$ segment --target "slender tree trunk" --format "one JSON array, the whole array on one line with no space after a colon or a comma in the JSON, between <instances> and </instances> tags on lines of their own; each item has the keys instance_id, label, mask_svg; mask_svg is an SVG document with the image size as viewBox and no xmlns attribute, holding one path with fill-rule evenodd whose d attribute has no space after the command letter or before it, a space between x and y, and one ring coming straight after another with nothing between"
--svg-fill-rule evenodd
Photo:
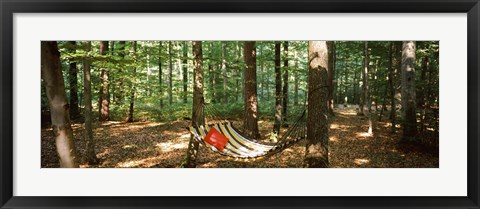
<instances>
[{"instance_id":1,"label":"slender tree trunk","mask_svg":"<svg viewBox=\"0 0 480 209\"><path fill-rule=\"evenodd\" d=\"M333 75L332 82L333 82L332 85L332 110L334 106L333 98L336 93L338 94L337 81L336 81L339 77L336 72L337 72L336 67L337 53L335 40L333 43L333 65L331 71L331 75ZM338 100L337 101L338 103Z\"/></svg>"},{"instance_id":2,"label":"slender tree trunk","mask_svg":"<svg viewBox=\"0 0 480 209\"><path fill-rule=\"evenodd\" d=\"M192 45L194 70L193 104L192 111L192 126L197 126L205 125L204 112L203 78L203 64L202 41L194 41ZM198 142L191 137L189 142L185 166L192 168L196 166L196 162L199 144Z\"/></svg>"},{"instance_id":3,"label":"slender tree trunk","mask_svg":"<svg viewBox=\"0 0 480 209\"><path fill-rule=\"evenodd\" d=\"M117 105L119 105L123 103L124 98L125 94L124 85L124 77L123 72L124 74L124 70L121 66L118 71L119 77L117 81L117 87L119 90L117 94L116 95L117 98L115 100ZM121 57L122 61L125 57L125 48L126 42L124 41L119 41L119 57Z\"/></svg>"},{"instance_id":4,"label":"slender tree trunk","mask_svg":"<svg viewBox=\"0 0 480 209\"><path fill-rule=\"evenodd\" d=\"M210 91L211 99L212 103L216 103L216 92L215 79L215 75L213 61L213 53L214 49L213 46L213 42L210 42L209 46L208 63L209 82L210 89L209 87Z\"/></svg>"},{"instance_id":5,"label":"slender tree trunk","mask_svg":"<svg viewBox=\"0 0 480 209\"><path fill-rule=\"evenodd\" d=\"M222 68L223 86L223 94L224 92L223 98L224 96L223 100L224 104L227 104L228 102L228 89L227 70L227 63L226 59L227 53L227 47L226 42L223 42L222 45Z\"/></svg>"},{"instance_id":6,"label":"slender tree trunk","mask_svg":"<svg viewBox=\"0 0 480 209\"><path fill-rule=\"evenodd\" d=\"M134 65L132 74L133 76L132 85L131 83L132 87L130 94L130 100L129 111L128 115L127 122L134 122L134 114L133 116L134 110L135 99L136 89L136 81L135 79L137 67L136 68L137 60L137 42L135 41L133 41L133 53Z\"/></svg>"},{"instance_id":7,"label":"slender tree trunk","mask_svg":"<svg viewBox=\"0 0 480 209\"><path fill-rule=\"evenodd\" d=\"M244 44L244 58L245 62L244 79L244 105L245 109L244 126L246 136L252 138L257 139L259 138L258 125L258 103L257 99L256 76L256 56L255 41L245 41Z\"/></svg>"},{"instance_id":8,"label":"slender tree trunk","mask_svg":"<svg viewBox=\"0 0 480 209\"><path fill-rule=\"evenodd\" d=\"M319 167L324 168L329 167L328 150L329 131L327 118L328 110L328 73L328 49L326 41L309 41L309 68L308 91L308 104L307 127L307 138L306 153L304 161L306 167Z\"/></svg>"},{"instance_id":9,"label":"slender tree trunk","mask_svg":"<svg viewBox=\"0 0 480 209\"><path fill-rule=\"evenodd\" d=\"M298 69L298 53L296 48L295 47L294 56L294 105L298 105L299 101L299 92L298 94L299 86Z\"/></svg>"},{"instance_id":10,"label":"slender tree trunk","mask_svg":"<svg viewBox=\"0 0 480 209\"><path fill-rule=\"evenodd\" d=\"M105 64L104 63L102 68L100 76L101 84L99 95L99 121L108 121L109 119L109 80L108 76L109 76L108 72L105 68ZM107 54L109 42L107 41L101 41L100 44L100 54L101 56L105 56Z\"/></svg>"},{"instance_id":11,"label":"slender tree trunk","mask_svg":"<svg viewBox=\"0 0 480 209\"><path fill-rule=\"evenodd\" d=\"M420 91L419 92L419 106L422 110L420 116L420 133L423 133L425 128L425 119L427 104L425 97L425 93L428 91L427 88L428 85L425 83L423 83ZM428 56L425 56L422 61L422 65L421 80L423 82L427 81L428 82L426 79L426 74L429 70L429 60Z\"/></svg>"},{"instance_id":12,"label":"slender tree trunk","mask_svg":"<svg viewBox=\"0 0 480 209\"><path fill-rule=\"evenodd\" d=\"M373 135L373 127L371 113L371 99L369 93L369 60L368 43L369 42L365 41L364 46L364 61L363 80L363 95L364 93L363 102L361 103L366 103L367 107L366 116L368 117L368 121L369 125L367 133L371 135L372 133Z\"/></svg>"},{"instance_id":13,"label":"slender tree trunk","mask_svg":"<svg viewBox=\"0 0 480 209\"><path fill-rule=\"evenodd\" d=\"M168 94L168 99L169 105L172 105L173 101L172 88L172 75L173 67L172 56L173 58L172 51L172 41L169 41L168 44L169 64L167 70L167 74L168 90L167 88Z\"/></svg>"},{"instance_id":14,"label":"slender tree trunk","mask_svg":"<svg viewBox=\"0 0 480 209\"><path fill-rule=\"evenodd\" d=\"M348 62L349 60L348 55L345 59L345 70L343 82L344 88L344 94L345 94L343 99L344 99L343 103L346 104L348 103L348 81L349 69ZM355 94L356 89L356 85L357 81L355 80L353 85L354 87L354 97L356 96L356 92ZM354 80L355 78L356 80L356 72L358 71L354 70L355 76ZM353 99L352 102L355 102L355 99Z\"/></svg>"},{"instance_id":15,"label":"slender tree trunk","mask_svg":"<svg viewBox=\"0 0 480 209\"><path fill-rule=\"evenodd\" d=\"M159 45L159 55L158 59L159 75L158 73L159 79L159 100L160 108L163 108L164 105L163 100L163 81L162 74L163 76L162 67L162 51L163 45L162 47L162 43L160 40Z\"/></svg>"},{"instance_id":16,"label":"slender tree trunk","mask_svg":"<svg viewBox=\"0 0 480 209\"><path fill-rule=\"evenodd\" d=\"M335 42L333 41L327 41L328 51L328 71L329 73L328 78L329 82L328 86L329 92L328 107L328 111L330 115L333 115L334 114L333 109L333 88L334 72L335 74L334 67L334 60L335 46Z\"/></svg>"},{"instance_id":17,"label":"slender tree trunk","mask_svg":"<svg viewBox=\"0 0 480 209\"><path fill-rule=\"evenodd\" d=\"M85 124L85 135L84 139L86 144L86 150L85 155L86 161L90 164L98 164L98 158L96 157L95 146L95 142L93 138L93 134L92 125L93 121L92 112L92 102L91 79L91 74L90 59L88 55L83 58L84 74L84 98L85 106L84 110ZM85 50L87 53L91 51L91 42L87 41L85 44Z\"/></svg>"},{"instance_id":18,"label":"slender tree trunk","mask_svg":"<svg viewBox=\"0 0 480 209\"><path fill-rule=\"evenodd\" d=\"M280 66L281 62L280 57L280 42L276 41L278 42L275 42L275 111L274 132L276 133L280 133L280 129L282 118L282 89L281 74L281 70Z\"/></svg>"},{"instance_id":19,"label":"slender tree trunk","mask_svg":"<svg viewBox=\"0 0 480 209\"><path fill-rule=\"evenodd\" d=\"M362 115L363 113L361 109L363 108L363 103L361 103L361 102L358 95L360 93L358 93L360 86L359 88L358 73L356 69L354 72L353 93L352 103L356 104L360 104L361 105L359 111L359 115Z\"/></svg>"},{"instance_id":20,"label":"slender tree trunk","mask_svg":"<svg viewBox=\"0 0 480 209\"><path fill-rule=\"evenodd\" d=\"M288 76L289 78L288 71L288 41L285 41L284 44L284 63L283 82L283 86L282 103L283 101L282 110L282 114L283 124L284 126L288 125L286 124L288 100Z\"/></svg>"},{"instance_id":21,"label":"slender tree trunk","mask_svg":"<svg viewBox=\"0 0 480 209\"><path fill-rule=\"evenodd\" d=\"M264 57L263 54L264 56L263 44L260 43L259 46L259 54L263 57L259 59L260 73L260 88L259 93L260 91L260 96L261 100L264 100L265 96L264 95L265 80L264 65L264 60L263 62Z\"/></svg>"},{"instance_id":22,"label":"slender tree trunk","mask_svg":"<svg viewBox=\"0 0 480 209\"><path fill-rule=\"evenodd\" d=\"M68 79L69 79L70 99L70 116L72 120L77 118L80 116L79 109L78 99L77 88L77 64L72 58L69 63L69 75ZM75 50L76 45L76 41L70 41L70 45L71 44L73 48L72 47L71 53L74 54L76 53L76 48Z\"/></svg>"},{"instance_id":23,"label":"slender tree trunk","mask_svg":"<svg viewBox=\"0 0 480 209\"><path fill-rule=\"evenodd\" d=\"M238 99L240 92L240 83L241 71L240 62L241 52L239 44L239 42L237 42L236 47L236 56L235 60L236 66L237 75L235 81L235 102L238 102L239 99Z\"/></svg>"},{"instance_id":24,"label":"slender tree trunk","mask_svg":"<svg viewBox=\"0 0 480 209\"><path fill-rule=\"evenodd\" d=\"M188 61L188 48L187 43L185 40L183 43L183 56L182 60L183 78L183 102L186 103L187 103L188 99L188 65L187 67Z\"/></svg>"},{"instance_id":25,"label":"slender tree trunk","mask_svg":"<svg viewBox=\"0 0 480 209\"><path fill-rule=\"evenodd\" d=\"M402 106L403 126L403 135L402 140L410 141L414 140L417 132L416 115L416 111L415 98L416 100L415 91L415 55L416 45L414 41L404 41L402 47L402 80Z\"/></svg>"},{"instance_id":26,"label":"slender tree trunk","mask_svg":"<svg viewBox=\"0 0 480 209\"><path fill-rule=\"evenodd\" d=\"M57 152L59 159L60 167L65 168L71 168L78 167L76 153L75 145L73 141L73 132L70 124L69 105L66 98L65 87L60 60L60 55L56 41L41 41L41 76L45 83L45 87L51 114L51 120L53 132L55 136L55 141Z\"/></svg>"},{"instance_id":27,"label":"slender tree trunk","mask_svg":"<svg viewBox=\"0 0 480 209\"><path fill-rule=\"evenodd\" d=\"M116 97L115 97L117 89L116 87L118 87L115 85L109 85L109 99L111 99L110 104L116 104ZM110 57L115 57L115 41L111 41L109 45L110 45L109 54ZM109 75L109 79L111 83L116 82L118 74L117 76L116 73L110 73Z\"/></svg>"},{"instance_id":28,"label":"slender tree trunk","mask_svg":"<svg viewBox=\"0 0 480 209\"><path fill-rule=\"evenodd\" d=\"M390 89L391 108L390 115L391 124L392 124L391 128L391 132L394 133L396 132L396 108L395 89L395 79L394 75L395 75L393 63L394 46L393 42L390 42L389 49L389 72L388 77Z\"/></svg>"}]
</instances>

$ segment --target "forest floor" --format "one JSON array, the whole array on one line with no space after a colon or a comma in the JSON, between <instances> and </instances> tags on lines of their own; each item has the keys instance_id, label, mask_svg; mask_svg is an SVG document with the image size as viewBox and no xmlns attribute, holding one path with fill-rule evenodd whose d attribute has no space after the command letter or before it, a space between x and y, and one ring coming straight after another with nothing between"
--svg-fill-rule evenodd
<instances>
[{"instance_id":1,"label":"forest floor","mask_svg":"<svg viewBox=\"0 0 480 209\"><path fill-rule=\"evenodd\" d=\"M352 109L336 110L330 125L329 159L330 167L337 168L439 168L438 143L438 137L434 140L437 146L424 146L420 144L399 144L401 132L398 127L396 135L391 133L391 122L375 122L374 133L373 137L365 133L368 128L368 120L362 116L357 116L356 111ZM100 163L96 165L89 165L80 158L80 167L89 168L159 168L168 167L172 168L179 167L184 159L190 135L186 128L189 124L189 120L178 120L171 122L137 122L129 123L112 121L94 124L94 138L96 142L96 150ZM305 150L305 140L261 162L233 162L218 155L201 145L197 162L197 167L204 168L224 168L228 167L241 168L257 167L264 168L293 167L302 167ZM53 135L51 128L42 128L41 133L42 147L41 167L46 168L59 167ZM83 124L72 124L75 143L80 157L85 151L83 140L84 129ZM259 125L262 137L267 135L273 126L270 121L260 120Z\"/></svg>"}]
</instances>

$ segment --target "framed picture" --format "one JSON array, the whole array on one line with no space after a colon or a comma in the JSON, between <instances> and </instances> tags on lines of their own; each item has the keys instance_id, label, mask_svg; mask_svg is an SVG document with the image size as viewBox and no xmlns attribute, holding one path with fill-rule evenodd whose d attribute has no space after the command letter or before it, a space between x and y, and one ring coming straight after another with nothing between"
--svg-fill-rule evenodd
<instances>
[{"instance_id":1,"label":"framed picture","mask_svg":"<svg viewBox=\"0 0 480 209\"><path fill-rule=\"evenodd\" d=\"M239 1L149 1L139 2L124 0L80 2L42 1L2 1L1 66L1 125L0 208L212 208L372 208L479 208L478 114L479 0L456 1L450 0L398 2L394 1L302 1L262 0L253 2Z\"/></svg>"}]
</instances>

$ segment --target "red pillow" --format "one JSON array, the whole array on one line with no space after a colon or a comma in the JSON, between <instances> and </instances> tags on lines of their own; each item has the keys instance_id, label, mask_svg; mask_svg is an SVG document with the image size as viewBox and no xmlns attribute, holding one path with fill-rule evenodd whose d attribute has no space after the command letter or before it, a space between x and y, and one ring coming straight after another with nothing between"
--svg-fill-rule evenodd
<instances>
[{"instance_id":1,"label":"red pillow","mask_svg":"<svg viewBox=\"0 0 480 209\"><path fill-rule=\"evenodd\" d=\"M212 127L205 137L204 136L204 141L211 145L215 147L220 151L222 151L226 145L228 141L228 138L227 138L219 132L216 128Z\"/></svg>"}]
</instances>

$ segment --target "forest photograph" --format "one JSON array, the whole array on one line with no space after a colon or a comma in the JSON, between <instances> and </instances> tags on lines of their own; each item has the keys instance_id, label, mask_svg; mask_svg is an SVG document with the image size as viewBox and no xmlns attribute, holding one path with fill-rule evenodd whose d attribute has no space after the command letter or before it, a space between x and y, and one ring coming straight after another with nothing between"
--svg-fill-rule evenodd
<instances>
[{"instance_id":1,"label":"forest photograph","mask_svg":"<svg viewBox=\"0 0 480 209\"><path fill-rule=\"evenodd\" d=\"M41 41L41 168L439 168L439 41L314 41L262 40L217 41L83 40L60 40L56 41Z\"/></svg>"}]
</instances>

